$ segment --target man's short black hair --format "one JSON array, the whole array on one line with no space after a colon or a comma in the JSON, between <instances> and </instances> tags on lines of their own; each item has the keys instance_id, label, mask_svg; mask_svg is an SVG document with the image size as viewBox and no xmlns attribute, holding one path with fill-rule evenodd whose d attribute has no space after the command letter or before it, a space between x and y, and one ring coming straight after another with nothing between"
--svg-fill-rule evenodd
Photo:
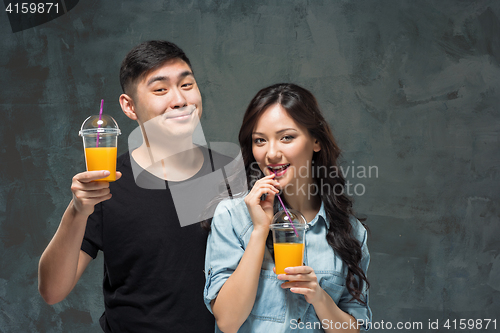
<instances>
[{"instance_id":1,"label":"man's short black hair","mask_svg":"<svg viewBox=\"0 0 500 333\"><path fill-rule=\"evenodd\" d=\"M192 70L190 62L183 50L173 43L161 40L153 40L141 43L130 51L122 62L120 72L120 82L123 92L126 93L129 89L131 84L135 83L137 79L141 78L149 72L160 67L166 62L176 59L180 59L187 63Z\"/></svg>"}]
</instances>

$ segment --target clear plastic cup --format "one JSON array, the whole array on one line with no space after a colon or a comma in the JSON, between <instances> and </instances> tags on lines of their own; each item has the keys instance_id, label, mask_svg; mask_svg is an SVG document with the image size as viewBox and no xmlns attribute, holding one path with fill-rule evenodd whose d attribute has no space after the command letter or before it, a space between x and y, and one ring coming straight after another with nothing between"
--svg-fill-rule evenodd
<instances>
[{"instance_id":1,"label":"clear plastic cup","mask_svg":"<svg viewBox=\"0 0 500 333\"><path fill-rule=\"evenodd\" d=\"M292 219L292 222L283 210L275 214L273 218L273 222L270 227L273 234L276 274L285 274L284 268L289 267L302 266L305 243L305 232L307 229L306 221L304 217L300 212L291 209L287 211Z\"/></svg>"},{"instance_id":2,"label":"clear plastic cup","mask_svg":"<svg viewBox=\"0 0 500 333\"><path fill-rule=\"evenodd\" d=\"M110 182L116 180L117 138L121 133L115 120L110 115L102 114L100 120L98 115L89 116L83 123L78 135L82 136L84 148L87 171L93 171L106 170L110 171L110 175L104 178L97 180Z\"/></svg>"}]
</instances>

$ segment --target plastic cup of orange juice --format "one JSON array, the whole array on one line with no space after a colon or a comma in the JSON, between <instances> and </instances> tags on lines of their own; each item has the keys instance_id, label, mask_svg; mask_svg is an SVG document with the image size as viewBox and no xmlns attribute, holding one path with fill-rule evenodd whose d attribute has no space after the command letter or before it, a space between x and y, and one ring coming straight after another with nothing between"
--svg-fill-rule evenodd
<instances>
[{"instance_id":1,"label":"plastic cup of orange juice","mask_svg":"<svg viewBox=\"0 0 500 333\"><path fill-rule=\"evenodd\" d=\"M117 138L121 133L115 120L109 115L103 114L88 117L82 125L79 135L82 136L84 148L87 171L93 171L106 170L110 171L110 175L97 181L104 181L111 182L116 180Z\"/></svg>"},{"instance_id":2,"label":"plastic cup of orange juice","mask_svg":"<svg viewBox=\"0 0 500 333\"><path fill-rule=\"evenodd\" d=\"M305 244L305 233L307 229L307 225L305 223L305 219L300 212L290 209L287 216L284 211L277 212L274 217L270 228L273 234L276 274L285 274L284 268L289 267L302 266ZM293 221L289 221L291 217Z\"/></svg>"}]
</instances>

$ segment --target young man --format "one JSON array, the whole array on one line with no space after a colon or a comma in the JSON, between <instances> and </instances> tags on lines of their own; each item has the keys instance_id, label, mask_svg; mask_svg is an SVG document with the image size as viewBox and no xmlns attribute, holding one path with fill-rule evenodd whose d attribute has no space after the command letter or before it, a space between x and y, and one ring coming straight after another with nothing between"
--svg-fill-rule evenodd
<instances>
[{"instance_id":1,"label":"young man","mask_svg":"<svg viewBox=\"0 0 500 333\"><path fill-rule=\"evenodd\" d=\"M138 122L143 136L142 144L117 159L117 182L94 182L108 174L104 171L81 172L74 177L72 183L73 198L63 216L59 227L40 259L39 270L39 291L47 303L53 304L61 301L70 293L89 263L101 249L104 255L104 280L103 284L105 311L99 322L105 332L214 332L214 319L205 307L202 298L204 283L203 267L207 233L198 223L181 227L170 189L172 185L181 186L189 181L210 173L230 160L222 158L215 159L210 151L193 143L193 135L202 113L202 99L188 59L182 50L175 45L165 41L149 41L141 44L128 53L121 66L120 77L123 93L120 97L121 108L129 118Z\"/></svg>"}]
</instances>

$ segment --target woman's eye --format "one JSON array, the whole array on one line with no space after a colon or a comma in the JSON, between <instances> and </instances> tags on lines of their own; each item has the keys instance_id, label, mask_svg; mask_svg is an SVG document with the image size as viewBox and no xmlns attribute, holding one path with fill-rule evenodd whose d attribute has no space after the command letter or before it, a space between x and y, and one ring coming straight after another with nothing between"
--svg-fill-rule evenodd
<instances>
[{"instance_id":1,"label":"woman's eye","mask_svg":"<svg viewBox=\"0 0 500 333\"><path fill-rule=\"evenodd\" d=\"M258 138L254 139L254 141L255 144L260 144L264 142L265 141L261 138Z\"/></svg>"},{"instance_id":2,"label":"woman's eye","mask_svg":"<svg viewBox=\"0 0 500 333\"><path fill-rule=\"evenodd\" d=\"M283 137L282 140L285 141L292 141L290 140L294 139L294 137L289 135L287 135Z\"/></svg>"}]
</instances>

